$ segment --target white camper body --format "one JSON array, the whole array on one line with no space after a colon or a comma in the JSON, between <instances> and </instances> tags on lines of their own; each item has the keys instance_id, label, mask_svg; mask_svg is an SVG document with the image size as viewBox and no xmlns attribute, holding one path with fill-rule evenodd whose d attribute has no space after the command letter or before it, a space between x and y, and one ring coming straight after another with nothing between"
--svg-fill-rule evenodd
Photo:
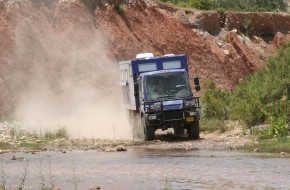
<instances>
[{"instance_id":1,"label":"white camper body","mask_svg":"<svg viewBox=\"0 0 290 190\"><path fill-rule=\"evenodd\" d=\"M122 91L124 99L124 102L128 110L136 110L136 102L134 94L134 84L132 68L132 62L130 61L121 61L123 62L119 62L121 77L120 76L121 80L120 84L122 87Z\"/></svg>"}]
</instances>

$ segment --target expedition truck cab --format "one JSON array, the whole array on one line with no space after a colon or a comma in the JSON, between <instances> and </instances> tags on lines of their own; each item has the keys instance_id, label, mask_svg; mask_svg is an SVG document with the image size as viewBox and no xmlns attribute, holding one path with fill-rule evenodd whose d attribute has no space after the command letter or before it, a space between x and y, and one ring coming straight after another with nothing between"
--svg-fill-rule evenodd
<instances>
[{"instance_id":1,"label":"expedition truck cab","mask_svg":"<svg viewBox=\"0 0 290 190\"><path fill-rule=\"evenodd\" d=\"M175 134L182 135L187 131L189 138L194 139L199 139L199 114L197 110L200 107L199 102L199 97L194 97L190 85L188 74L187 60L185 55L175 55L171 54L159 57L155 57L150 53L146 53L142 54L138 54L134 60L120 62L121 79L121 83L125 103L128 110L131 122L133 126L133 134L135 138L142 134L145 140L155 140L155 130L160 129L165 130L169 128L173 128ZM195 90L200 91L199 78L194 78Z\"/></svg>"}]
</instances>

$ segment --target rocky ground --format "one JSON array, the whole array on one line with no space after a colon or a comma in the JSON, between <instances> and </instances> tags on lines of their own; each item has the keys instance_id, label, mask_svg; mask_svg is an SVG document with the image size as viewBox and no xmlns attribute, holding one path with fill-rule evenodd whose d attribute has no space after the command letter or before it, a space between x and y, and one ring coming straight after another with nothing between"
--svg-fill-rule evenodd
<instances>
[{"instance_id":1,"label":"rocky ground","mask_svg":"<svg viewBox=\"0 0 290 190\"><path fill-rule=\"evenodd\" d=\"M242 127L238 122L229 122L227 125L229 130L223 133L219 131L211 132L201 132L199 140L188 140L187 137L176 137L171 133L167 134L157 135L157 140L150 142L146 142L140 145L141 147L157 149L201 149L224 150L233 150L242 146L250 142L250 137L244 134Z\"/></svg>"},{"instance_id":2,"label":"rocky ground","mask_svg":"<svg viewBox=\"0 0 290 190\"><path fill-rule=\"evenodd\" d=\"M39 151L59 151L65 153L74 150L92 150L109 152L116 151L125 151L129 148L136 148L140 147L148 149L201 149L224 150L233 150L244 145L250 141L249 137L243 134L243 130L239 124L232 121L229 125L231 129L223 133L218 132L208 133L201 133L199 140L190 140L186 137L176 136L169 131L163 132L157 131L156 140L148 142L144 142L136 140L134 141L130 140L88 139L75 139L67 137L56 137L52 139L35 133L30 133L19 128L14 128L15 124L1 123L0 126L0 153L19 152L35 153Z\"/></svg>"}]
</instances>

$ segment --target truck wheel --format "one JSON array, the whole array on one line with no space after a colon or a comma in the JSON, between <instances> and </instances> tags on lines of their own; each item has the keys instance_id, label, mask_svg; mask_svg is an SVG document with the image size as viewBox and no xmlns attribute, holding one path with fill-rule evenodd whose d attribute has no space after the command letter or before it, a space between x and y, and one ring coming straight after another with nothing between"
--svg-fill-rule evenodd
<instances>
[{"instance_id":1,"label":"truck wheel","mask_svg":"<svg viewBox=\"0 0 290 190\"><path fill-rule=\"evenodd\" d=\"M184 128L182 127L177 127L179 128L174 128L174 134L179 136L183 136L184 134Z\"/></svg>"},{"instance_id":2,"label":"truck wheel","mask_svg":"<svg viewBox=\"0 0 290 190\"><path fill-rule=\"evenodd\" d=\"M188 132L189 132L189 138L192 139L199 139L199 120L197 119L193 122L195 123L190 124Z\"/></svg>"},{"instance_id":3,"label":"truck wheel","mask_svg":"<svg viewBox=\"0 0 290 190\"><path fill-rule=\"evenodd\" d=\"M155 132L154 127L150 126L151 125L146 125L145 116L142 117L142 122L144 129L145 141L150 141L155 139Z\"/></svg>"}]
</instances>

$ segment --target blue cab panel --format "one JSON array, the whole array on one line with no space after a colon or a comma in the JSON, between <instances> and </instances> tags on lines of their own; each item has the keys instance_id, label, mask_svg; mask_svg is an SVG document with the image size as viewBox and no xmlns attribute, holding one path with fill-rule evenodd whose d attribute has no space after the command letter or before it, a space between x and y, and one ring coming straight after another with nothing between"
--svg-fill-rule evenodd
<instances>
[{"instance_id":1,"label":"blue cab panel","mask_svg":"<svg viewBox=\"0 0 290 190\"><path fill-rule=\"evenodd\" d=\"M171 55L169 56L155 57L142 59L138 59L132 60L132 68L134 79L135 83L138 75L139 76L142 73L146 72L162 70L177 69L185 69L188 73L187 59L185 55Z\"/></svg>"}]
</instances>

